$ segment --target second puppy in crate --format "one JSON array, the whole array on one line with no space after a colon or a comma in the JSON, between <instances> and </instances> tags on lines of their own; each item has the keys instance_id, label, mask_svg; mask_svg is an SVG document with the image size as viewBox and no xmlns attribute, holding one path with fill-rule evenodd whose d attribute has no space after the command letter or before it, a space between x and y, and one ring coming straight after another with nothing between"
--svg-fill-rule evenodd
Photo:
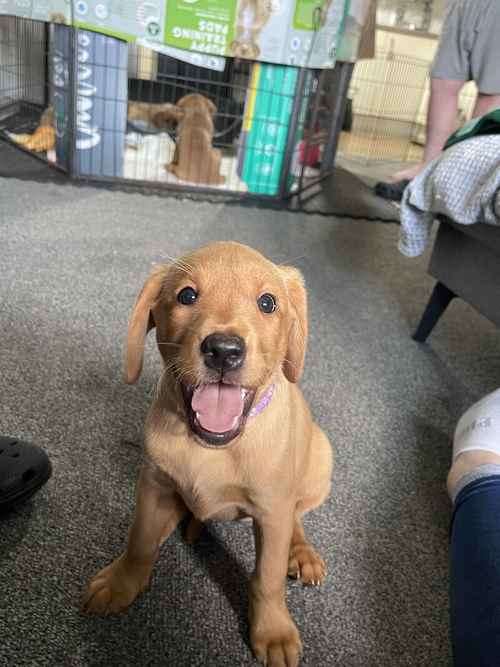
<instances>
[{"instance_id":1,"label":"second puppy in crate","mask_svg":"<svg viewBox=\"0 0 500 667\"><path fill-rule=\"evenodd\" d=\"M172 129L175 122L175 105L168 103L153 103L134 101L128 102L127 120L133 123L137 121L143 122L150 128L165 128L164 114L170 115L171 121L168 125L168 129Z\"/></svg>"},{"instance_id":2,"label":"second puppy in crate","mask_svg":"<svg viewBox=\"0 0 500 667\"><path fill-rule=\"evenodd\" d=\"M210 185L220 185L225 183L225 177L220 174L221 151L212 146L214 131L213 115L217 109L211 100L200 94L194 93L183 96L173 107L160 112L154 116L153 121L156 127L169 126L173 121L177 123L177 131L176 148L172 162L165 166L167 170L181 180L189 182Z\"/></svg>"}]
</instances>

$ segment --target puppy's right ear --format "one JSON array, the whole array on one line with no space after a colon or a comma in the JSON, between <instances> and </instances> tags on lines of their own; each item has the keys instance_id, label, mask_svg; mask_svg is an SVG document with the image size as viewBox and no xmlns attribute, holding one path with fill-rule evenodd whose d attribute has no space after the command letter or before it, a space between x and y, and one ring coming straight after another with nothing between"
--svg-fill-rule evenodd
<instances>
[{"instance_id":1,"label":"puppy's right ear","mask_svg":"<svg viewBox=\"0 0 500 667\"><path fill-rule=\"evenodd\" d=\"M127 338L125 362L125 381L129 384L136 383L142 370L145 341L147 334L155 325L152 309L159 297L168 269L164 265L154 271L147 280L135 304L129 323Z\"/></svg>"}]
</instances>

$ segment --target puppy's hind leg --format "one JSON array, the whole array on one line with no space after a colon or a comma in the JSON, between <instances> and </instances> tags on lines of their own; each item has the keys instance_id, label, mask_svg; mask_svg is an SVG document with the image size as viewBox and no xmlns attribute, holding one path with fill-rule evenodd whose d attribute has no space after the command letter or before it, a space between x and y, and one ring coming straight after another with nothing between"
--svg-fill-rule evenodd
<instances>
[{"instance_id":1,"label":"puppy's hind leg","mask_svg":"<svg viewBox=\"0 0 500 667\"><path fill-rule=\"evenodd\" d=\"M143 469L140 475L137 488L137 496L135 516L130 530L126 549L122 555L95 575L87 587L84 600L84 611L107 614L121 611L129 606L148 584L153 566L158 557L160 545L173 531L187 510L182 500L177 494L158 485L147 470Z\"/></svg>"}]
</instances>

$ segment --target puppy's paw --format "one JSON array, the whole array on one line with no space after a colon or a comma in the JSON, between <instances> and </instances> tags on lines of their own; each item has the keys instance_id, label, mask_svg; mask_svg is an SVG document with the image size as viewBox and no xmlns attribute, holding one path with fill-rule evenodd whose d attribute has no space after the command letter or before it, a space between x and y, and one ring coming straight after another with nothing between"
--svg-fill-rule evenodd
<instances>
[{"instance_id":1,"label":"puppy's paw","mask_svg":"<svg viewBox=\"0 0 500 667\"><path fill-rule=\"evenodd\" d=\"M287 612L285 617L278 619L269 619L270 622L261 631L252 629L251 636L251 642L254 653L257 659L267 667L298 667L302 648L298 630Z\"/></svg>"},{"instance_id":2,"label":"puppy's paw","mask_svg":"<svg viewBox=\"0 0 500 667\"><path fill-rule=\"evenodd\" d=\"M323 560L310 544L306 543L300 543L292 546L290 550L288 568L288 576L300 580L305 585L321 585L326 577L326 567Z\"/></svg>"},{"instance_id":3,"label":"puppy's paw","mask_svg":"<svg viewBox=\"0 0 500 667\"><path fill-rule=\"evenodd\" d=\"M133 576L128 572L121 556L112 563L97 573L90 582L84 595L83 608L84 612L100 614L118 613L127 608L144 589L149 582L150 568L146 571L139 566Z\"/></svg>"}]
</instances>

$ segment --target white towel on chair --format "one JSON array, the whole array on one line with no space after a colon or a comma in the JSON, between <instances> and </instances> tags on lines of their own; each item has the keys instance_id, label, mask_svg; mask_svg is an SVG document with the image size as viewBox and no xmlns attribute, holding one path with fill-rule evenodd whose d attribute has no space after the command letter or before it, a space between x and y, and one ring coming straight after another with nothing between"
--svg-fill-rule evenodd
<instances>
[{"instance_id":1,"label":"white towel on chair","mask_svg":"<svg viewBox=\"0 0 500 667\"><path fill-rule=\"evenodd\" d=\"M438 158L432 162L413 180L405 190L401 204L401 226L399 242L399 250L408 257L415 257L422 254L429 240L433 221L437 215L442 214L458 224L468 225L478 223L500 225L500 135L483 135L466 140L451 147Z\"/></svg>"}]
</instances>

